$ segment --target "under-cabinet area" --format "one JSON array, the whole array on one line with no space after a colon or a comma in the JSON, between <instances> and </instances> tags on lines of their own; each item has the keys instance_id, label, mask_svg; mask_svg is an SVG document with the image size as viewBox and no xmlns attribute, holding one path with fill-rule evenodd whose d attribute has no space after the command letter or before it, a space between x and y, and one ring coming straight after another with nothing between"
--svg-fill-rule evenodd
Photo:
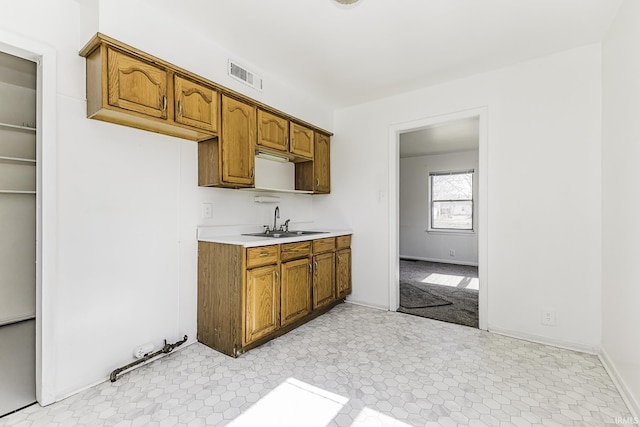
<instances>
[{"instance_id":1,"label":"under-cabinet area","mask_svg":"<svg viewBox=\"0 0 640 427\"><path fill-rule=\"evenodd\" d=\"M257 245L225 243L221 241L198 241L198 304L197 337L200 342L227 355L235 357L242 353L289 331L327 311L340 302L351 293L351 234L328 233L315 235L315 240L284 239L279 243Z\"/></svg>"}]
</instances>

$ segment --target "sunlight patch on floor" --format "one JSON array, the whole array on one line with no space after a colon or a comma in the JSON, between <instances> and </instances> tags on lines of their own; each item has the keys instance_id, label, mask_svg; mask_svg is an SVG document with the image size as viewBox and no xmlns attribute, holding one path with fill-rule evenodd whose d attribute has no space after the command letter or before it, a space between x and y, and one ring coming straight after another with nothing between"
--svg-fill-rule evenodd
<instances>
[{"instance_id":1,"label":"sunlight patch on floor","mask_svg":"<svg viewBox=\"0 0 640 427\"><path fill-rule=\"evenodd\" d=\"M324 427L328 425L349 399L313 386L293 378L288 378L229 424L234 427L276 426L281 427L299 427L303 425L307 427Z\"/></svg>"},{"instance_id":2,"label":"sunlight patch on floor","mask_svg":"<svg viewBox=\"0 0 640 427\"><path fill-rule=\"evenodd\" d=\"M447 274L431 273L425 278L420 282L425 283L439 285L453 287L468 289L479 290L479 279L465 276L453 275Z\"/></svg>"},{"instance_id":3,"label":"sunlight patch on floor","mask_svg":"<svg viewBox=\"0 0 640 427\"><path fill-rule=\"evenodd\" d=\"M353 422L352 427L369 426L392 427L410 427L410 425L377 411L366 407L361 411Z\"/></svg>"}]
</instances>

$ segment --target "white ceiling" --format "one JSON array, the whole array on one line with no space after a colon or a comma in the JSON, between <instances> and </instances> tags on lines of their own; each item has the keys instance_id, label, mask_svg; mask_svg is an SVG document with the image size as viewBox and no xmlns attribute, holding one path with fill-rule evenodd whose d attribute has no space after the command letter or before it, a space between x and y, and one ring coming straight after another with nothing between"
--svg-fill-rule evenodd
<instances>
[{"instance_id":1,"label":"white ceiling","mask_svg":"<svg viewBox=\"0 0 640 427\"><path fill-rule=\"evenodd\" d=\"M355 8L339 7L331 0L181 0L178 6L175 0L145 0L154 8L162 8L173 17L190 22L192 28L230 50L246 63L280 77L332 106L341 107L371 100L496 68L578 46L601 41L622 0L361 0Z\"/></svg>"},{"instance_id":2,"label":"white ceiling","mask_svg":"<svg viewBox=\"0 0 640 427\"><path fill-rule=\"evenodd\" d=\"M474 117L433 125L421 130L404 133L400 135L400 156L401 158L475 150L479 148L479 117Z\"/></svg>"}]
</instances>

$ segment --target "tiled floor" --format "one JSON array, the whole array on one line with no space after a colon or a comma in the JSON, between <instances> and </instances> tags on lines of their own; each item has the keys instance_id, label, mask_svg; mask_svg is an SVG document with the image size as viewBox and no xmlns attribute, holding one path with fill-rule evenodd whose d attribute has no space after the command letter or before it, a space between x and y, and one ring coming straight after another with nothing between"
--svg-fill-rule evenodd
<instances>
[{"instance_id":1,"label":"tiled floor","mask_svg":"<svg viewBox=\"0 0 640 427\"><path fill-rule=\"evenodd\" d=\"M343 303L323 316L288 334L234 360L199 344L194 344L161 360L125 375L114 384L107 382L45 408L36 405L0 420L2 426L51 426L106 425L129 426L155 425L168 426L201 426L205 425L318 427L325 426L484 426L592 426L615 425L615 417L630 416L619 394L596 357L495 335L470 328L398 313L386 312Z\"/></svg>"}]
</instances>

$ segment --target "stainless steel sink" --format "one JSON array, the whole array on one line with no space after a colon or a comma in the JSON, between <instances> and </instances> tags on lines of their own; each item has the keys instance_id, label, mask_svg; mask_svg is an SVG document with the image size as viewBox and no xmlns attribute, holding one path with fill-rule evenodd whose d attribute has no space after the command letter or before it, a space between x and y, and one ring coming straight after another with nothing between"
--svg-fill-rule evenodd
<instances>
[{"instance_id":1,"label":"stainless steel sink","mask_svg":"<svg viewBox=\"0 0 640 427\"><path fill-rule=\"evenodd\" d=\"M291 230L289 231L272 231L265 233L266 232L256 233L251 233L241 234L247 236L251 236L271 238L280 238L293 237L318 234L327 233L323 231L317 231L295 230Z\"/></svg>"}]
</instances>

